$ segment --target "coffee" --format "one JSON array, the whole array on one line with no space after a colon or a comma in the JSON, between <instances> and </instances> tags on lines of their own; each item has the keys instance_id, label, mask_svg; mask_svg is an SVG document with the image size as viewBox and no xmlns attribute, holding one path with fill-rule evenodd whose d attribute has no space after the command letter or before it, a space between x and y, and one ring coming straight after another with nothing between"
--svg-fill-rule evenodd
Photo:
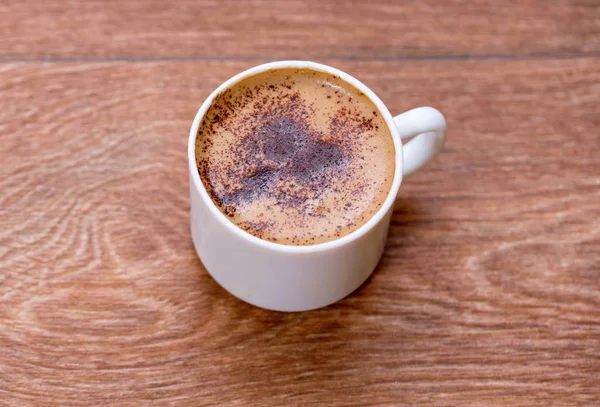
<instances>
[{"instance_id":1,"label":"coffee","mask_svg":"<svg viewBox=\"0 0 600 407\"><path fill-rule=\"evenodd\" d=\"M368 221L382 205L392 185L395 169L395 151L392 137L384 119L367 96L337 76L308 69L287 68L268 71L242 80L216 97L202 120L196 139L196 160L201 180L216 206L236 225L255 236L265 240L288 245L312 245L337 239L354 231Z\"/></svg>"}]
</instances>

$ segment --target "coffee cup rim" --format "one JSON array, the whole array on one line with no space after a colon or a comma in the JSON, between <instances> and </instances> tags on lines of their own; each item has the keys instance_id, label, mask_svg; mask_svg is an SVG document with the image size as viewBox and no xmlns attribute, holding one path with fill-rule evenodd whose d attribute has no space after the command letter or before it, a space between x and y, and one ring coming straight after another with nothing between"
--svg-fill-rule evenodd
<instances>
[{"instance_id":1,"label":"coffee cup rim","mask_svg":"<svg viewBox=\"0 0 600 407\"><path fill-rule=\"evenodd\" d=\"M345 72L327 65L310 61L294 60L286 60L266 63L251 68L237 74L223 83L213 91L200 107L191 126L188 144L188 161L191 181L212 214L230 231L242 239L246 240L266 249L290 253L312 253L330 250L343 246L362 237L380 222L388 211L393 206L402 181L403 163L402 143L397 128L394 123L393 117L385 105L371 89L360 81ZM195 147L198 130L202 119L217 96L242 80L267 71L286 68L309 69L334 75L353 86L369 98L383 117L390 131L393 141L395 153L395 169L392 185L381 207L362 225L352 232L337 239L313 245L289 245L268 241L257 237L244 230L229 220L219 209L212 200L200 178L196 160Z\"/></svg>"}]
</instances>

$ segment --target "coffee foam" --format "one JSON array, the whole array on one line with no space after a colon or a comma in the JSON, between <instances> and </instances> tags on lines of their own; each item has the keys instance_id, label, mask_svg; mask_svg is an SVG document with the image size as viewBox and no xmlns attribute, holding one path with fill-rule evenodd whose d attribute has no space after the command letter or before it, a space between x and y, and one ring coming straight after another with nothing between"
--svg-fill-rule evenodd
<instances>
[{"instance_id":1,"label":"coffee foam","mask_svg":"<svg viewBox=\"0 0 600 407\"><path fill-rule=\"evenodd\" d=\"M392 185L395 167L395 152L392 138L385 122L371 101L362 93L336 76L307 69L281 69L265 72L243 80L216 97L200 125L196 143L196 158L200 177L214 203L236 225L261 239L289 245L309 245L334 240L359 228L380 208Z\"/></svg>"}]
</instances>

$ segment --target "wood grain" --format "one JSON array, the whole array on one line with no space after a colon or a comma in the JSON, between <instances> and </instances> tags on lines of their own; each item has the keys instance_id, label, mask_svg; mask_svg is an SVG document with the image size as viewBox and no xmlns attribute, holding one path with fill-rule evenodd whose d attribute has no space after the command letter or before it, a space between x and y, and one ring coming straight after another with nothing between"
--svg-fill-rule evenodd
<instances>
[{"instance_id":1,"label":"wood grain","mask_svg":"<svg viewBox=\"0 0 600 407\"><path fill-rule=\"evenodd\" d=\"M221 82L255 62L35 63L4 63L0 69L0 403L9 406L68 405L276 406L287 405L368 406L598 406L600 402L600 57L563 60L406 61L402 62L329 61L367 83L395 113L420 105L434 105L446 114L451 131L446 151L425 170L405 181L398 199L384 257L372 278L350 297L322 311L288 314L260 310L231 297L206 274L192 247L189 228L186 144L190 123L201 101ZM84 55L123 55L124 45L107 41L103 48L88 46L92 34L78 39ZM38 55L33 41L13 37L22 55ZM69 44L61 44L47 56L78 55ZM140 52L168 53L167 42L158 41L157 49L139 47ZM97 3L89 3L90 10L77 24L89 23ZM511 48L500 38L496 53Z\"/></svg>"},{"instance_id":2,"label":"wood grain","mask_svg":"<svg viewBox=\"0 0 600 407\"><path fill-rule=\"evenodd\" d=\"M11 1L0 2L0 59L70 59L93 58L142 59L173 58L228 59L312 59L327 58L364 59L433 58L499 56L575 56L600 54L600 3L596 0L555 0L499 1L431 0L404 2L383 0L356 2L323 0L311 1L274 1L256 0L248 2L207 0L167 2L158 0L120 1Z\"/></svg>"}]
</instances>

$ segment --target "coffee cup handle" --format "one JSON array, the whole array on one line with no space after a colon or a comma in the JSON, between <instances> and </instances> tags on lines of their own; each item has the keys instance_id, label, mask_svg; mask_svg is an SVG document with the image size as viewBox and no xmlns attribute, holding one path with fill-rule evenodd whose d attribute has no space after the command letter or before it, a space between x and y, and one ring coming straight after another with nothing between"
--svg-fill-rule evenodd
<instances>
[{"instance_id":1,"label":"coffee cup handle","mask_svg":"<svg viewBox=\"0 0 600 407\"><path fill-rule=\"evenodd\" d=\"M444 145L446 132L446 122L444 116L437 110L431 107L419 107L394 117L394 121L401 139L404 140L414 138L403 145L403 155L404 159L403 176L407 176L418 170L442 151Z\"/></svg>"}]
</instances>

